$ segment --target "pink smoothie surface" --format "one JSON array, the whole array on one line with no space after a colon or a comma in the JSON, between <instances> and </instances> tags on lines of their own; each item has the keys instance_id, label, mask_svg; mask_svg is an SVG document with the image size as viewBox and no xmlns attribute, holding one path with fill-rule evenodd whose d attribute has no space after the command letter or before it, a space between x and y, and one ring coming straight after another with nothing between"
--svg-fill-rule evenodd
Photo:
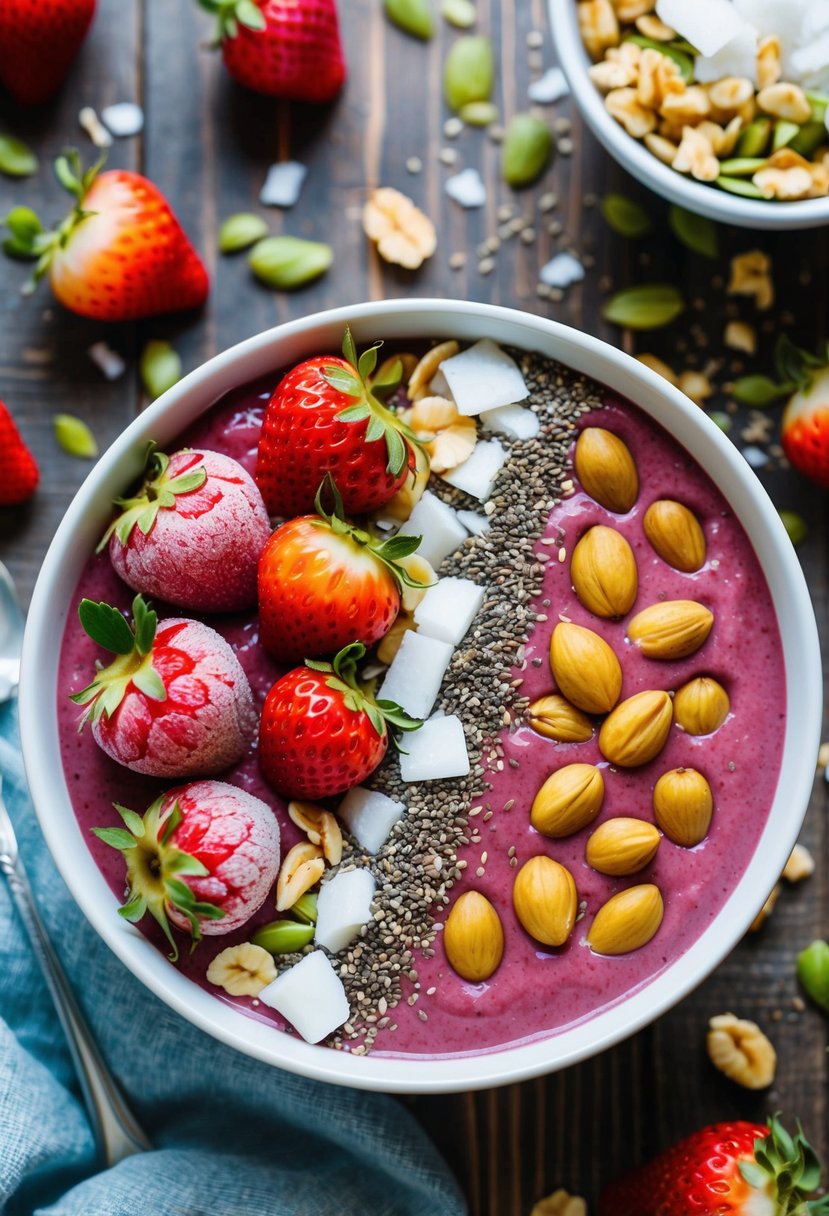
<instances>
[{"instance_id":1,"label":"pink smoothie surface","mask_svg":"<svg viewBox=\"0 0 829 1216\"><path fill-rule=\"evenodd\" d=\"M447 964L438 932L434 958L416 958L417 982L404 981L403 1000L391 1012L391 1027L378 1032L372 1054L442 1056L473 1054L548 1036L590 1018L646 985L687 950L711 923L742 875L762 835L777 784L785 723L785 682L780 636L769 590L749 540L724 498L698 464L659 426L628 403L606 392L604 409L585 415L578 424L606 426L625 440L636 459L642 488L633 510L623 517L606 511L578 489L551 512L545 534L557 543L535 548L547 561L543 590L534 608L548 619L537 622L518 675L530 700L554 690L548 659L550 635L561 617L589 627L609 641L623 664L623 698L646 689L675 690L695 675L712 675L725 686L731 701L731 715L714 735L695 739L673 726L665 750L652 763L634 770L614 770L601 756L595 738L583 744L556 744L523 727L504 728L498 741L502 756L487 748L489 788L470 822L482 838L460 852L468 867L450 899L469 889L481 890L499 911L505 932L504 960L489 981L478 985L461 980ZM647 660L626 640L626 622L603 622L581 607L570 584L569 556L585 529L600 523L615 527L630 541L639 565L639 592L632 614L661 599L696 599L711 609L716 623L698 654L676 663ZM119 900L125 892L121 855L94 837L89 828L120 823L111 803L117 801L141 812L170 784L139 776L114 763L96 745L89 730L77 733L78 712L68 695L86 686L99 652L71 611L62 644L57 699L64 772L72 804L94 858ZM711 785L715 806L710 835L695 849L682 848L663 838L654 862L634 876L614 880L594 872L583 859L587 837L603 820L622 815L652 820L652 789L661 772L682 766L700 769ZM541 852L558 860L572 872L584 913L567 944L557 950L539 945L519 926L512 909L512 849L519 865ZM548 840L529 826L529 810L535 795L551 772L576 761L601 767L607 791L599 817L590 827L565 840ZM657 884L665 901L664 921L652 941L635 953L611 958L594 955L584 941L595 911L616 891L645 881ZM182 444L224 451L252 472L268 385L261 383L229 393L180 439ZM707 561L697 574L677 573L656 555L642 533L642 515L653 500L675 498L694 510L706 533ZM202 943L192 955L183 950L178 967L197 984L259 1020L285 1028L277 1013L247 998L231 998L204 979L209 961L225 946L250 938L255 926L277 918L271 898L245 928ZM258 709L280 670L259 646L256 614L204 618L229 640L250 680ZM258 769L255 744L243 761L221 777L267 802L278 818L285 851L301 838L281 798L268 787ZM129 608L132 596L103 554L88 560L75 594ZM166 944L152 923L140 927L166 953ZM181 614L157 602L160 618ZM769 892L757 892L758 906Z\"/></svg>"}]
</instances>

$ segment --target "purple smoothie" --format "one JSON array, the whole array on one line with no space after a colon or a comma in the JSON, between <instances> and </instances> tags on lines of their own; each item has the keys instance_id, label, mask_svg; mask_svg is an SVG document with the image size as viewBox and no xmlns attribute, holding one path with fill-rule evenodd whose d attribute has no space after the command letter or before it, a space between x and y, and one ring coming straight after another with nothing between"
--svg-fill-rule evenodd
<instances>
[{"instance_id":1,"label":"purple smoothie","mask_svg":"<svg viewBox=\"0 0 829 1216\"><path fill-rule=\"evenodd\" d=\"M729 718L714 735L696 739L673 727L667 745L654 762L634 770L615 770L600 755L596 742L557 745L522 726L500 732L501 759L492 747L484 752L490 786L470 822L482 839L462 849L466 875L452 890L451 901L468 888L482 891L500 912L506 940L503 962L490 980L477 986L462 980L447 965L438 934L435 956L416 959L417 985L404 981L402 1001L392 1012L395 1028L379 1031L373 1054L447 1056L485 1051L545 1036L587 1019L646 984L694 943L717 913L743 873L763 831L778 778L785 711L785 683L779 632L769 592L750 542L719 491L695 461L656 424L628 403L605 393L605 409L585 415L579 425L606 426L626 441L639 468L641 491L633 510L623 517L609 513L578 489L552 511L545 532L556 544L535 546L548 560L538 611L544 615L525 647L521 691L532 700L554 689L548 658L551 632L562 617L595 630L613 646L624 668L623 698L645 689L676 689L695 675L712 675L724 685L732 702ZM633 613L660 599L695 598L711 609L716 621L706 644L691 658L670 664L646 659L625 640L625 622L603 622L582 608L570 586L569 555L581 533L597 522L615 527L629 540L639 564L639 591ZM716 806L709 836L696 848L684 849L663 838L655 860L636 875L619 880L597 874L583 860L586 837L605 819L622 815L652 820L651 791L662 771L682 766L698 768L709 781ZM117 765L98 749L88 731L77 734L78 711L67 695L85 686L99 652L70 613L61 651L58 704L63 763L69 793L82 830L115 822L114 800L141 811L169 784L141 777ZM566 945L556 950L536 944L518 924L512 910L512 849L518 866L540 852L555 858L572 872L585 912ZM552 771L574 762L598 764L607 788L600 816L590 827L565 840L552 842L529 825L529 810L537 790ZM616 891L641 882L656 882L666 904L663 923L652 942L632 954L611 958L594 956L584 941L595 911ZM268 382L238 389L219 402L181 441L228 453L252 472ZM707 564L691 576L675 571L656 555L643 535L641 519L652 500L675 497L695 512L707 536ZM276 1013L245 998L230 998L203 978L210 960L225 946L249 938L254 926L276 917L270 897L252 923L230 935L206 939L193 955L183 952L179 967L199 985L258 1019L285 1028ZM259 706L280 670L258 646L256 615L208 618L237 651ZM280 797L267 787L259 772L254 750L224 778L268 802L279 818L285 851L300 838ZM88 561L75 594L128 607L133 594L117 578L105 554ZM123 861L89 832L88 845L114 893L123 896ZM140 926L161 950L167 947L152 923ZM568 551L565 562L555 560L560 545Z\"/></svg>"}]
</instances>

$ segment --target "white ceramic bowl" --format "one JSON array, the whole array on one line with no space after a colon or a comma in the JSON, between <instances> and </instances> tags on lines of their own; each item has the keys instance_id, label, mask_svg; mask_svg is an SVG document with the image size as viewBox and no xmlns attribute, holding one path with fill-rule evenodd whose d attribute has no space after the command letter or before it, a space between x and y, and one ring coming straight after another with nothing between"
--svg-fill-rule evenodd
<instances>
[{"instance_id":1,"label":"white ceramic bowl","mask_svg":"<svg viewBox=\"0 0 829 1216\"><path fill-rule=\"evenodd\" d=\"M810 793L821 718L821 669L815 621L802 571L776 511L744 459L701 410L649 369L604 342L554 322L499 307L458 301L416 300L373 303L328 312L285 324L237 345L186 377L135 420L99 461L70 505L46 557L33 597L25 638L20 703L24 758L36 810L54 860L86 917L120 959L153 992L198 1027L262 1061L327 1081L378 1090L409 1092L457 1091L516 1081L564 1067L608 1047L657 1017L702 981L739 940L779 876L797 836ZM771 589L783 641L788 703L783 761L776 795L762 839L741 880L711 925L689 950L641 990L588 1021L543 1040L478 1056L443 1060L363 1058L309 1044L249 1018L183 977L157 948L116 914L117 901L99 872L77 825L60 765L56 710L56 674L62 634L80 572L109 518L109 503L139 471L139 454L151 436L163 447L226 391L318 352L338 349L345 323L350 322L358 343L452 337L467 341L484 337L540 352L596 379L633 401L667 428L719 485L750 537Z\"/></svg>"},{"instance_id":2,"label":"white ceramic bowl","mask_svg":"<svg viewBox=\"0 0 829 1216\"><path fill-rule=\"evenodd\" d=\"M818 227L829 224L829 197L791 202L769 202L743 198L679 173L663 163L647 149L644 143L630 136L605 108L604 98L586 73L591 61L582 41L578 26L576 0L549 0L551 32L557 59L568 81L576 104L589 127L608 152L635 178L666 199L691 211L720 222L754 229L791 230Z\"/></svg>"}]
</instances>

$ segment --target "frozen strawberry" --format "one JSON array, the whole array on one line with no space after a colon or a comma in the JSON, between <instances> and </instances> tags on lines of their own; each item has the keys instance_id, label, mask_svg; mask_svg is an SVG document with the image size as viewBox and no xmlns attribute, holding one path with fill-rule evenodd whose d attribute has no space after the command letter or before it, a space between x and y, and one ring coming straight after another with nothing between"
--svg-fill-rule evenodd
<instances>
[{"instance_id":1,"label":"frozen strawberry","mask_svg":"<svg viewBox=\"0 0 829 1216\"><path fill-rule=\"evenodd\" d=\"M231 76L241 84L257 92L286 99L317 103L331 101L339 92L345 80L345 66L341 46L335 0L199 0L200 5L217 16L216 44L221 44L224 62Z\"/></svg>"},{"instance_id":2,"label":"frozen strawberry","mask_svg":"<svg viewBox=\"0 0 829 1216\"><path fill-rule=\"evenodd\" d=\"M9 506L22 504L30 498L36 489L39 479L39 471L34 458L21 437L13 419L6 406L0 400L0 506Z\"/></svg>"},{"instance_id":3,"label":"frozen strawberry","mask_svg":"<svg viewBox=\"0 0 829 1216\"><path fill-rule=\"evenodd\" d=\"M172 947L172 959L179 957L170 923L191 934L194 946L203 935L223 935L243 925L262 905L277 876L280 859L280 834L275 815L264 802L229 784L207 779L174 788L155 800L142 817L127 808L114 804L126 827L92 829L99 838L122 852L126 865L127 895L119 913L131 922L139 922L148 911L160 925Z\"/></svg>"},{"instance_id":4,"label":"frozen strawberry","mask_svg":"<svg viewBox=\"0 0 829 1216\"><path fill-rule=\"evenodd\" d=\"M169 457L157 451L150 452L144 482L133 497L115 500L121 514L111 523L99 546L99 551L108 544L111 561L117 573L132 589L195 612L238 611L255 605L258 560L270 534L270 523L260 494L250 475L232 458L212 451L187 449Z\"/></svg>"},{"instance_id":5,"label":"frozen strawberry","mask_svg":"<svg viewBox=\"0 0 829 1216\"><path fill-rule=\"evenodd\" d=\"M335 654L351 641L358 641L369 647L386 635L400 611L402 585L417 585L398 561L416 551L421 537L399 536L381 542L344 520L341 499L329 476L317 496L317 514L299 517L277 528L266 545L259 564L259 602L260 640L267 651L284 663L294 663L308 656L313 657ZM333 513L327 514L321 501L327 489L334 498Z\"/></svg>"},{"instance_id":6,"label":"frozen strawberry","mask_svg":"<svg viewBox=\"0 0 829 1216\"><path fill-rule=\"evenodd\" d=\"M4 0L0 7L0 82L18 103L26 105L38 104L49 100L60 87L87 33L95 12L96 0Z\"/></svg>"},{"instance_id":7,"label":"frozen strawberry","mask_svg":"<svg viewBox=\"0 0 829 1216\"><path fill-rule=\"evenodd\" d=\"M333 356L317 356L296 366L280 381L267 406L259 444L255 478L270 514L286 518L308 513L314 509L315 496L326 473L331 473L341 494L347 516L358 516L374 511L390 500L415 468L414 437L395 414L384 406L379 397L385 387L375 381L368 383L377 363L377 346L365 351L359 359L351 332L347 328L343 344L344 359Z\"/></svg>"},{"instance_id":8,"label":"frozen strawberry","mask_svg":"<svg viewBox=\"0 0 829 1216\"><path fill-rule=\"evenodd\" d=\"M79 618L86 633L101 646L118 655L110 665L97 671L92 684L72 696L72 700L86 707L80 727L89 721L95 741L112 759L134 771L155 777L170 778L217 774L242 758L256 731L256 713L248 680L230 646L218 633L200 622L178 618L159 621L140 595L133 600L133 628L115 607L85 599L79 606Z\"/></svg>"},{"instance_id":9,"label":"frozen strawberry","mask_svg":"<svg viewBox=\"0 0 829 1216\"><path fill-rule=\"evenodd\" d=\"M390 742L387 723L402 731L416 730L422 723L409 717L399 706L387 700L376 701L358 682L356 664L365 655L365 647L356 642L342 649L331 663L311 662L292 670L274 684L266 698L260 723L259 760L263 773L274 788L287 797L315 799L341 793L364 780L380 764Z\"/></svg>"},{"instance_id":10,"label":"frozen strawberry","mask_svg":"<svg viewBox=\"0 0 829 1216\"><path fill-rule=\"evenodd\" d=\"M46 232L29 207L14 207L3 220L10 233L2 248L11 257L37 259L32 285L47 273L55 297L67 308L83 316L103 321L135 320L169 312L199 308L204 303L209 287L207 272L161 192L147 178L127 170L112 170L99 174L100 163L84 172L76 151L58 158L55 167L59 181L77 201L74 209L56 229Z\"/></svg>"}]
</instances>

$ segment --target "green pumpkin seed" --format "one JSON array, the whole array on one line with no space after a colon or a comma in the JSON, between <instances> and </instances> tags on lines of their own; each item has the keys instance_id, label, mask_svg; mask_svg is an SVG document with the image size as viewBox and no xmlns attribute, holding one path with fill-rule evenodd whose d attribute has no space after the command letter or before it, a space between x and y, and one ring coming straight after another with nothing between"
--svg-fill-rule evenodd
<instances>
[{"instance_id":1,"label":"green pumpkin seed","mask_svg":"<svg viewBox=\"0 0 829 1216\"><path fill-rule=\"evenodd\" d=\"M783 147L787 146L791 141L799 132L800 128L798 124L784 120L779 120L775 124L772 142L772 150L776 151Z\"/></svg>"},{"instance_id":2,"label":"green pumpkin seed","mask_svg":"<svg viewBox=\"0 0 829 1216\"><path fill-rule=\"evenodd\" d=\"M476 22L477 14L474 4L469 0L442 0L442 15L447 22L455 27L464 29L472 27Z\"/></svg>"},{"instance_id":3,"label":"green pumpkin seed","mask_svg":"<svg viewBox=\"0 0 829 1216\"><path fill-rule=\"evenodd\" d=\"M602 316L609 322L624 327L640 330L650 330L668 325L684 311L685 305L683 297L675 286L667 284L645 284L621 290L611 297L604 307Z\"/></svg>"},{"instance_id":4,"label":"green pumpkin seed","mask_svg":"<svg viewBox=\"0 0 829 1216\"><path fill-rule=\"evenodd\" d=\"M424 40L428 40L432 38L434 31L434 24L432 6L429 0L384 0L384 10L388 18L400 29L412 36Z\"/></svg>"},{"instance_id":5,"label":"green pumpkin seed","mask_svg":"<svg viewBox=\"0 0 829 1216\"><path fill-rule=\"evenodd\" d=\"M550 161L553 149L552 133L546 123L532 114L516 114L507 128L502 149L502 167L504 179L512 188L522 188L533 184L543 173Z\"/></svg>"},{"instance_id":6,"label":"green pumpkin seed","mask_svg":"<svg viewBox=\"0 0 829 1216\"><path fill-rule=\"evenodd\" d=\"M499 112L496 106L490 102L482 101L480 102L471 102L461 107L459 115L463 122L471 126L482 127L496 123L499 117Z\"/></svg>"},{"instance_id":7,"label":"green pumpkin seed","mask_svg":"<svg viewBox=\"0 0 829 1216\"><path fill-rule=\"evenodd\" d=\"M719 254L718 230L715 223L708 218L692 213L674 204L670 206L669 217L670 227L679 240L692 251L708 258L716 259Z\"/></svg>"},{"instance_id":8,"label":"green pumpkin seed","mask_svg":"<svg viewBox=\"0 0 829 1216\"><path fill-rule=\"evenodd\" d=\"M630 34L624 40L635 44L644 49L651 49L656 50L670 58L679 68L684 82L690 82L694 74L694 62L692 57L683 50L678 49L673 45L659 42L639 34Z\"/></svg>"},{"instance_id":9,"label":"green pumpkin seed","mask_svg":"<svg viewBox=\"0 0 829 1216\"><path fill-rule=\"evenodd\" d=\"M772 121L768 118L760 118L753 120L741 133L734 148L736 159L761 157L767 151L772 128Z\"/></svg>"},{"instance_id":10,"label":"green pumpkin seed","mask_svg":"<svg viewBox=\"0 0 829 1216\"><path fill-rule=\"evenodd\" d=\"M315 924L317 920L317 894L312 892L305 892L290 909L290 914L300 921L306 924Z\"/></svg>"},{"instance_id":11,"label":"green pumpkin seed","mask_svg":"<svg viewBox=\"0 0 829 1216\"><path fill-rule=\"evenodd\" d=\"M757 409L767 408L782 398L790 395L797 386L793 383L780 384L761 374L752 374L738 379L732 385L731 394L738 403Z\"/></svg>"},{"instance_id":12,"label":"green pumpkin seed","mask_svg":"<svg viewBox=\"0 0 829 1216\"><path fill-rule=\"evenodd\" d=\"M724 433L728 433L732 429L733 423L732 417L727 413L723 411L712 411L708 416Z\"/></svg>"},{"instance_id":13,"label":"green pumpkin seed","mask_svg":"<svg viewBox=\"0 0 829 1216\"><path fill-rule=\"evenodd\" d=\"M139 363L140 376L146 391L153 401L160 396L179 381L182 375L182 364L179 356L167 341L160 340L149 340L144 348Z\"/></svg>"},{"instance_id":14,"label":"green pumpkin seed","mask_svg":"<svg viewBox=\"0 0 829 1216\"><path fill-rule=\"evenodd\" d=\"M811 120L817 122L825 123L827 108L829 108L829 96L815 92L807 92L806 97L812 109Z\"/></svg>"},{"instance_id":15,"label":"green pumpkin seed","mask_svg":"<svg viewBox=\"0 0 829 1216\"><path fill-rule=\"evenodd\" d=\"M451 47L444 66L444 96L450 108L457 112L470 103L490 101L494 79L494 63L491 43L487 37L467 35L460 38Z\"/></svg>"},{"instance_id":16,"label":"green pumpkin seed","mask_svg":"<svg viewBox=\"0 0 829 1216\"><path fill-rule=\"evenodd\" d=\"M314 939L315 928L314 924L303 924L293 921L283 920L269 923L252 935L251 942L272 954L289 954L300 950Z\"/></svg>"},{"instance_id":17,"label":"green pumpkin seed","mask_svg":"<svg viewBox=\"0 0 829 1216\"><path fill-rule=\"evenodd\" d=\"M333 250L329 245L289 236L267 237L257 243L249 255L249 263L256 277L269 287L280 290L294 290L312 281L327 271L333 262Z\"/></svg>"},{"instance_id":18,"label":"green pumpkin seed","mask_svg":"<svg viewBox=\"0 0 829 1216\"><path fill-rule=\"evenodd\" d=\"M829 1013L829 945L826 941L816 940L799 954L797 960L797 976L807 994L820 1008Z\"/></svg>"},{"instance_id":19,"label":"green pumpkin seed","mask_svg":"<svg viewBox=\"0 0 829 1216\"><path fill-rule=\"evenodd\" d=\"M218 247L221 253L230 253L240 251L249 247L268 235L268 226L265 220L252 213L240 213L228 217L221 225L218 235Z\"/></svg>"},{"instance_id":20,"label":"green pumpkin seed","mask_svg":"<svg viewBox=\"0 0 829 1216\"><path fill-rule=\"evenodd\" d=\"M807 159L811 157L827 136L827 129L823 122L812 121L801 125L798 134L789 142L788 147Z\"/></svg>"},{"instance_id":21,"label":"green pumpkin seed","mask_svg":"<svg viewBox=\"0 0 829 1216\"><path fill-rule=\"evenodd\" d=\"M59 445L68 455L82 459L95 459L99 453L99 448L94 436L87 424L77 417L67 414L56 414L53 419L54 434Z\"/></svg>"},{"instance_id":22,"label":"green pumpkin seed","mask_svg":"<svg viewBox=\"0 0 829 1216\"><path fill-rule=\"evenodd\" d=\"M637 202L618 193L610 193L601 200L601 211L607 223L613 231L626 238L635 239L645 236L652 230L652 223L647 211Z\"/></svg>"},{"instance_id":23,"label":"green pumpkin seed","mask_svg":"<svg viewBox=\"0 0 829 1216\"><path fill-rule=\"evenodd\" d=\"M39 163L36 154L22 141L13 136L5 135L0 135L0 172L13 177L24 177L33 175L37 171Z\"/></svg>"},{"instance_id":24,"label":"green pumpkin seed","mask_svg":"<svg viewBox=\"0 0 829 1216\"><path fill-rule=\"evenodd\" d=\"M799 545L808 536L808 526L802 516L796 512L786 509L779 509L779 515L793 546Z\"/></svg>"},{"instance_id":25,"label":"green pumpkin seed","mask_svg":"<svg viewBox=\"0 0 829 1216\"><path fill-rule=\"evenodd\" d=\"M764 167L767 163L767 157L742 157L729 159L721 162L720 167L723 175L727 177L750 177Z\"/></svg>"},{"instance_id":26,"label":"green pumpkin seed","mask_svg":"<svg viewBox=\"0 0 829 1216\"><path fill-rule=\"evenodd\" d=\"M716 185L727 192L746 198L764 200L765 198L761 190L750 181L721 174L716 180Z\"/></svg>"}]
</instances>

